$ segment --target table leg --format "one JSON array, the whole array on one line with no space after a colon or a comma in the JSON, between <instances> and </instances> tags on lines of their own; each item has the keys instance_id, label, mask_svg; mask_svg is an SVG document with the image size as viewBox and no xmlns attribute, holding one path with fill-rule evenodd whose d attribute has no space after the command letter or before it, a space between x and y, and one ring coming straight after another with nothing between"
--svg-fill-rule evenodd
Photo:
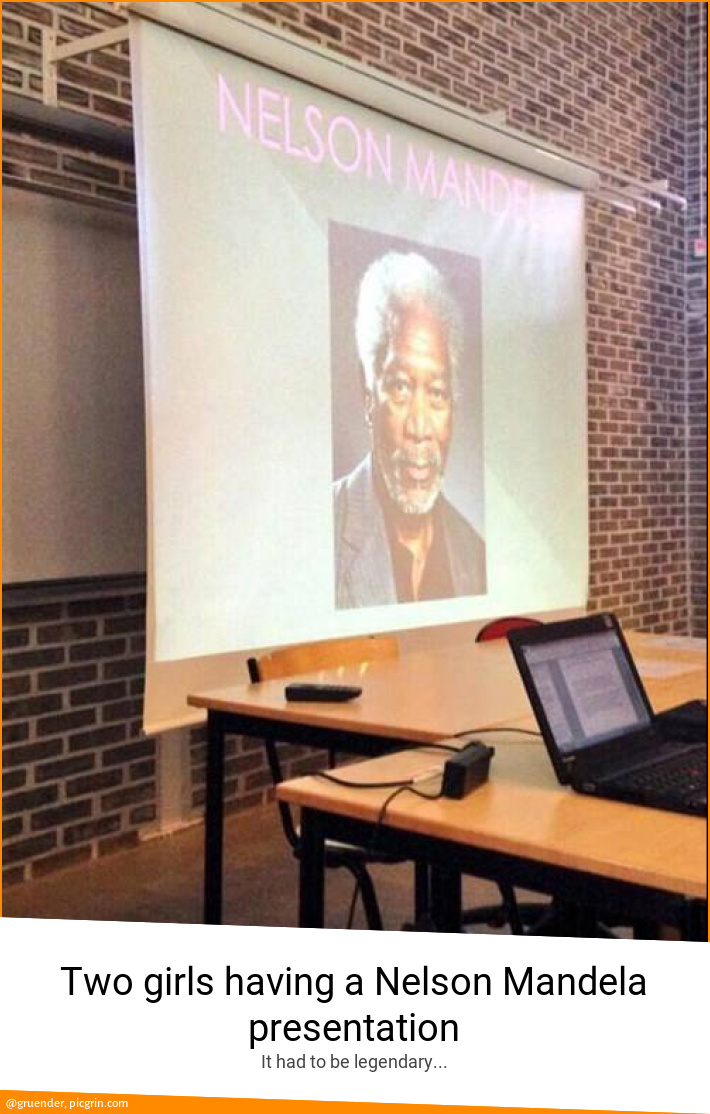
<instances>
[{"instance_id":1,"label":"table leg","mask_svg":"<svg viewBox=\"0 0 710 1114\"><path fill-rule=\"evenodd\" d=\"M204 859L204 924L220 924L222 919L223 834L224 754L224 738L225 734L223 717L217 712L209 711L207 726L208 741L207 754Z\"/></svg>"},{"instance_id":2,"label":"table leg","mask_svg":"<svg viewBox=\"0 0 710 1114\"><path fill-rule=\"evenodd\" d=\"M457 869L437 864L431 868L431 884L432 916L437 932L460 932L462 915L461 874Z\"/></svg>"},{"instance_id":3,"label":"table leg","mask_svg":"<svg viewBox=\"0 0 710 1114\"><path fill-rule=\"evenodd\" d=\"M429 864L424 860L415 860L414 866L415 884L415 928L419 926L429 918L431 902Z\"/></svg>"},{"instance_id":4,"label":"table leg","mask_svg":"<svg viewBox=\"0 0 710 1114\"><path fill-rule=\"evenodd\" d=\"M304 808L301 815L300 870L299 893L299 926L306 928L324 928L325 852L325 842L318 812Z\"/></svg>"},{"instance_id":5,"label":"table leg","mask_svg":"<svg viewBox=\"0 0 710 1114\"><path fill-rule=\"evenodd\" d=\"M650 920L636 919L632 923L633 939L656 940L663 939L663 931L662 926Z\"/></svg>"},{"instance_id":6,"label":"table leg","mask_svg":"<svg viewBox=\"0 0 710 1114\"><path fill-rule=\"evenodd\" d=\"M708 918L707 903L697 900L688 900L680 926L681 939L689 941L704 942L708 940Z\"/></svg>"}]
</instances>

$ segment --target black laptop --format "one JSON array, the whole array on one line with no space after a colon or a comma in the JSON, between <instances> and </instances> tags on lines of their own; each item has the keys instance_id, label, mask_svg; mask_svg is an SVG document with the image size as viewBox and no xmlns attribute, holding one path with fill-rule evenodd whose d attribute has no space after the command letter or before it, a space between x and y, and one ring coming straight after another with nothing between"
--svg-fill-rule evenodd
<instances>
[{"instance_id":1,"label":"black laptop","mask_svg":"<svg viewBox=\"0 0 710 1114\"><path fill-rule=\"evenodd\" d=\"M694 701L657 716L653 712L616 618L607 613L510 631L508 639L559 781L580 792L683 813L707 816L707 702Z\"/></svg>"}]
</instances>

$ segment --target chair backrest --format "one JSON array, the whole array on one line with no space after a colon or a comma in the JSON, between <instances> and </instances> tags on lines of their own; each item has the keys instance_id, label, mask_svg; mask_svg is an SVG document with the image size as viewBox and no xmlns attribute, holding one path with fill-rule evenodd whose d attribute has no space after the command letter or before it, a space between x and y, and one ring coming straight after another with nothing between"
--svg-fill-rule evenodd
<instances>
[{"instance_id":1,"label":"chair backrest","mask_svg":"<svg viewBox=\"0 0 710 1114\"><path fill-rule=\"evenodd\" d=\"M398 644L396 638L390 635L358 636L291 646L269 652L258 658L250 658L247 663L250 679L254 682L266 681L341 666L355 665L380 660L392 660L398 657Z\"/></svg>"},{"instance_id":2,"label":"chair backrest","mask_svg":"<svg viewBox=\"0 0 710 1114\"><path fill-rule=\"evenodd\" d=\"M486 624L477 632L476 641L481 642L505 638L509 631L523 628L543 625L542 621L534 618L513 616L506 616L491 621Z\"/></svg>"},{"instance_id":3,"label":"chair backrest","mask_svg":"<svg viewBox=\"0 0 710 1114\"><path fill-rule=\"evenodd\" d=\"M392 635L351 637L316 643L295 645L267 653L258 658L252 657L248 659L247 664L250 680L255 683L282 678L339 666L352 665L379 660L396 659L398 655L398 643ZM267 758L274 786L280 784L283 779L275 731L264 736ZM284 801L278 801L278 808L285 836L296 853L300 845L300 838L289 807Z\"/></svg>"}]
</instances>

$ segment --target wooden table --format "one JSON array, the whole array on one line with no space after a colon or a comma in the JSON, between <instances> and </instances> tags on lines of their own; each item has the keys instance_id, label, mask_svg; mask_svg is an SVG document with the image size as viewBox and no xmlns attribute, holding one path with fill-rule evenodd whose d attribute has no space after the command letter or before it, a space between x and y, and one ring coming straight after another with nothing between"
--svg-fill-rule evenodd
<instances>
[{"instance_id":1,"label":"wooden table","mask_svg":"<svg viewBox=\"0 0 710 1114\"><path fill-rule=\"evenodd\" d=\"M279 740L372 757L487 726L529 721L529 705L506 642L464 645L430 654L413 654L391 661L308 674L304 679L363 685L363 697L350 704L295 704L285 701L282 681L232 687L189 697L190 704L208 711L208 744L205 837L205 922L221 922L224 739L228 732L263 738L272 731ZM499 798L496 826L514 841L520 837L508 828L511 812L538 808L546 796L565 800L568 808L591 805L663 817L679 825L678 841L696 843L705 829L702 821L578 797L551 782L549 763L541 744L516 748L534 766L525 774L522 764L511 768L499 743L492 784L509 797L507 805ZM366 798L379 808L370 791L356 791L348 802L340 789L315 777L290 782L279 791L284 799L305 805L304 837L315 851L304 871L318 874L318 848L326 825L371 826L372 813L361 814ZM698 651L671 650L646 635L630 639L643 677L646 660L653 672L676 666L682 673L648 678L647 689L657 711L704 692L705 655ZM479 862L487 853L514 859L537 864L536 887L547 891L550 883L542 886L561 849L550 849L549 860L532 858L536 835L528 831L529 845L525 856L512 848L488 848L476 828L478 876L506 877ZM321 919L315 899L303 913L302 921L314 924ZM559 822L550 799L549 825L553 833ZM405 759L421 761L422 755L416 752ZM433 803L414 802L432 810ZM444 902L452 900L450 884ZM416 842L420 836L413 832L407 836ZM526 787L525 776L534 780ZM657 886L649 880L647 889Z\"/></svg>"},{"instance_id":2,"label":"wooden table","mask_svg":"<svg viewBox=\"0 0 710 1114\"><path fill-rule=\"evenodd\" d=\"M277 789L279 798L301 807L302 852L300 886L300 926L323 927L323 841L336 839L428 863L433 873L434 922L441 931L457 931L461 912L460 877L463 872L555 895L588 912L640 923L677 924L686 938L706 938L706 822L702 819L583 796L558 785L544 748L516 740L513 733L488 740L497 749L489 783L461 801L425 800L405 792L393 799L381 824L382 807L391 790L343 788L314 776L287 782ZM443 764L441 755L419 751L377 758L347 769L347 778L363 783L404 780ZM433 795L439 790L440 776L415 783L418 790Z\"/></svg>"}]
</instances>

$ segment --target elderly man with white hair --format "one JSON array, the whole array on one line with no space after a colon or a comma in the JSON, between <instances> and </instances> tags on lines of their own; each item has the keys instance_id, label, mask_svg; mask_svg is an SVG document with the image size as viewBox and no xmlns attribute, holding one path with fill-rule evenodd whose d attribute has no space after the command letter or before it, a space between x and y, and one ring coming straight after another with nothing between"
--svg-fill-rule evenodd
<instances>
[{"instance_id":1,"label":"elderly man with white hair","mask_svg":"<svg viewBox=\"0 0 710 1114\"><path fill-rule=\"evenodd\" d=\"M372 450L354 470L334 484L336 605L340 609L482 594L486 590L485 549L482 538L441 492L453 428L456 383L462 348L461 313L440 271L419 253L389 252L372 263L364 274L359 291L356 322L356 337L363 378L366 421L371 432Z\"/></svg>"}]
</instances>

